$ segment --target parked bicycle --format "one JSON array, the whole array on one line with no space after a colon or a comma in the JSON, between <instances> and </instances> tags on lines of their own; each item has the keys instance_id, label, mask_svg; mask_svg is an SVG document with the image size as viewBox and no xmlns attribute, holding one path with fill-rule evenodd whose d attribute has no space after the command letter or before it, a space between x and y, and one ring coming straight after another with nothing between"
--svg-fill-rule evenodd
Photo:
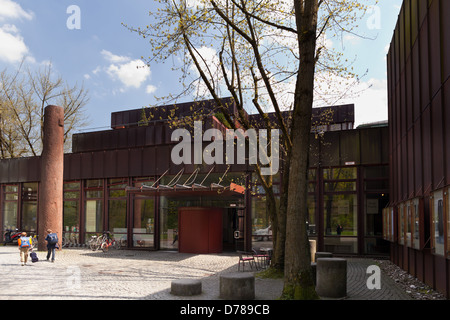
<instances>
[{"instance_id":1,"label":"parked bicycle","mask_svg":"<svg viewBox=\"0 0 450 320\"><path fill-rule=\"evenodd\" d=\"M5 247L7 243L13 243L17 244L17 242L21 235L21 233L16 227L15 231L11 229L6 229L4 235L4 245Z\"/></svg>"},{"instance_id":2,"label":"parked bicycle","mask_svg":"<svg viewBox=\"0 0 450 320\"><path fill-rule=\"evenodd\" d=\"M79 245L78 236L78 234L76 233L66 233L63 235L62 242L62 247L74 247Z\"/></svg>"},{"instance_id":3,"label":"parked bicycle","mask_svg":"<svg viewBox=\"0 0 450 320\"><path fill-rule=\"evenodd\" d=\"M35 234L34 234L30 236L32 241L31 244L32 249L36 249L38 245L38 236Z\"/></svg>"},{"instance_id":4,"label":"parked bicycle","mask_svg":"<svg viewBox=\"0 0 450 320\"><path fill-rule=\"evenodd\" d=\"M89 245L90 249L94 251L99 250L101 249L103 252L107 252L111 247L115 248L116 246L116 241L115 241L113 236L112 235L109 231L104 231L102 235L98 236L97 235L91 236L91 238L89 241Z\"/></svg>"}]
</instances>

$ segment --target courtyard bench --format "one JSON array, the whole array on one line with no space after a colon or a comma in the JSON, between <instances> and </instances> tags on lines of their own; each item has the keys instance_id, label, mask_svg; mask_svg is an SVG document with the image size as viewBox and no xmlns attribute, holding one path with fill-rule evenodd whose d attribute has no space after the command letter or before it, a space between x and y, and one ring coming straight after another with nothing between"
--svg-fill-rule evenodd
<instances>
[{"instance_id":1,"label":"courtyard bench","mask_svg":"<svg viewBox=\"0 0 450 320\"><path fill-rule=\"evenodd\" d=\"M198 295L202 293L202 284L200 280L196 279L180 279L172 281L171 286L171 294L178 296L191 296Z\"/></svg>"}]
</instances>

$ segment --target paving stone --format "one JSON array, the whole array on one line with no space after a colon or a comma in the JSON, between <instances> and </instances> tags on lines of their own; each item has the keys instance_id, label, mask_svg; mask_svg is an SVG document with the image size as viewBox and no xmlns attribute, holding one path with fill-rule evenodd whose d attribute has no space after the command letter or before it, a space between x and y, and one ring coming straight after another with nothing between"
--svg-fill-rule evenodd
<instances>
[{"instance_id":1,"label":"paving stone","mask_svg":"<svg viewBox=\"0 0 450 320\"><path fill-rule=\"evenodd\" d=\"M19 250L12 246L0 246L0 266L2 273L0 280L0 300L28 299L45 300L59 299L96 300L104 299L133 300L143 299L160 300L214 300L219 299L219 284L220 274L238 272L238 255L231 253L198 255L164 251L147 251L111 250L106 253L99 251L94 252L86 248L71 248L57 251L55 263L46 261L46 252L38 252L39 262L33 264L30 260L26 266L20 266ZM366 268L377 263L371 259L358 259L348 258L347 300L407 300L412 298L398 287L394 281L382 273L381 278L381 289L369 290L367 286L368 273ZM280 297L283 287L283 279L263 279L255 277L255 300L274 300ZM177 297L170 294L171 282L178 279L200 279L202 283L202 294L191 297ZM18 288L27 288L19 291Z\"/></svg>"}]
</instances>

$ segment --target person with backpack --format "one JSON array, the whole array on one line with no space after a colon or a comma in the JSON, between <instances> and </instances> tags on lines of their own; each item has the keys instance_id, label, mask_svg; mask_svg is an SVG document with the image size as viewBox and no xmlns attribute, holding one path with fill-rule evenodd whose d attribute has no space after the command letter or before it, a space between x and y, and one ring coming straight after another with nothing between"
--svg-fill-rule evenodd
<instances>
[{"instance_id":1,"label":"person with backpack","mask_svg":"<svg viewBox=\"0 0 450 320\"><path fill-rule=\"evenodd\" d=\"M28 258L29 249L32 247L32 241L31 237L27 237L27 236L26 232L22 232L21 236L18 240L18 244L20 253L21 264L22 266L26 265Z\"/></svg>"},{"instance_id":2,"label":"person with backpack","mask_svg":"<svg viewBox=\"0 0 450 320\"><path fill-rule=\"evenodd\" d=\"M56 233L52 233L52 230L50 229L47 230L47 235L45 239L46 242L47 240L47 247L48 251L47 256L47 261L49 261L51 255L52 259L51 262L54 262L55 258L55 250L58 244L58 238Z\"/></svg>"}]
</instances>

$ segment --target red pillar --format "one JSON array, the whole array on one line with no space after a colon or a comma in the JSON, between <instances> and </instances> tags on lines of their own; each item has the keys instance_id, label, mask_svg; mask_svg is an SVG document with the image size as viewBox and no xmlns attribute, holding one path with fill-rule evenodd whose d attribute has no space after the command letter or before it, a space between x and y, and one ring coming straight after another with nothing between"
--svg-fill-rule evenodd
<instances>
[{"instance_id":1,"label":"red pillar","mask_svg":"<svg viewBox=\"0 0 450 320\"><path fill-rule=\"evenodd\" d=\"M62 231L63 221L63 174L64 152L64 109L57 106L47 106L44 112L43 147L41 158L41 180L39 188L39 222L38 231L39 237L38 250L46 250L46 243L44 240L47 234L47 229L51 229L53 233L57 233L59 240L59 247L61 248Z\"/></svg>"}]
</instances>

